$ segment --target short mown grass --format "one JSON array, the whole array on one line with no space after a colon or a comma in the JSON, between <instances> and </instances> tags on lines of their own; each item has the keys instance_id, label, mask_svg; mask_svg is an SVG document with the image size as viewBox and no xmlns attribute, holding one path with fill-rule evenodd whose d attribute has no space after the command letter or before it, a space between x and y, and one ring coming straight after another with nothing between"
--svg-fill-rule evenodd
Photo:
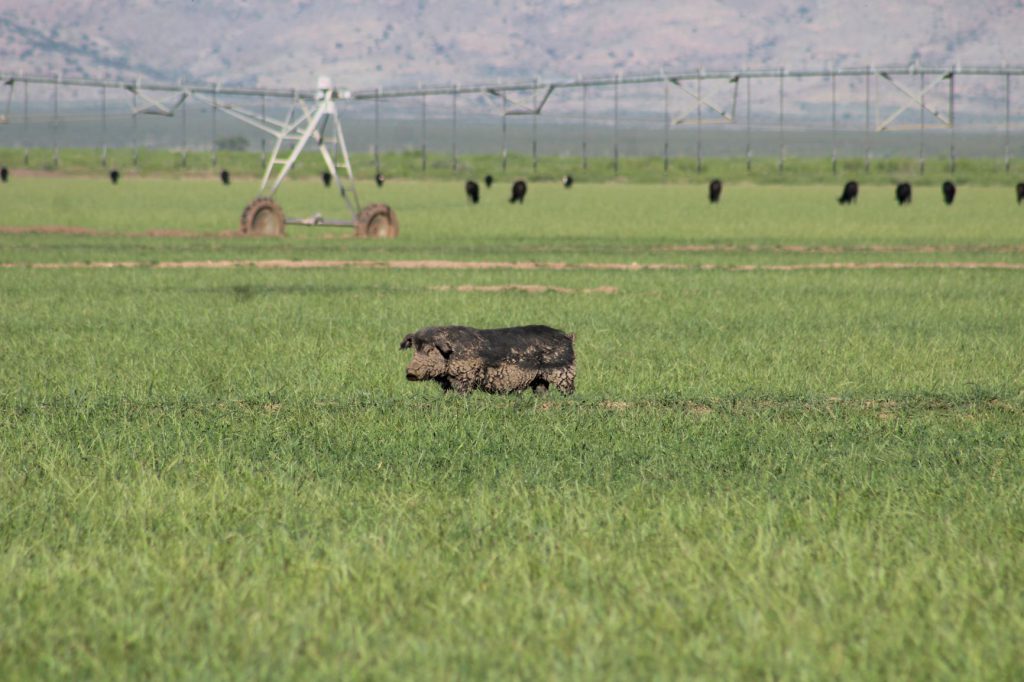
<instances>
[{"instance_id":1,"label":"short mown grass","mask_svg":"<svg viewBox=\"0 0 1024 682\"><path fill-rule=\"evenodd\" d=\"M1021 262L1019 209L998 188L967 190L952 208L927 195L898 211L887 189L840 210L832 187L727 187L726 203L707 207L700 190L651 186L532 187L522 208L490 195L480 207L466 206L458 183L392 183L365 195L395 204L404 230L396 241L324 240L322 232L297 228L282 240L202 237L228 228L247 192L192 180L148 180L111 187L93 179L24 179L2 188L7 226L80 225L112 235L1 234L0 276L0 679L508 679L1014 679L1024 667L1024 317L1020 270L726 271L698 266L884 260ZM545 323L576 333L579 377L575 396L459 396L405 381L400 338L417 327L445 323L481 326ZM678 271L337 269L283 270L31 269L39 262L283 257L685 263L695 269ZM296 181L281 202L313 209L323 189ZM463 285L553 285L573 292L455 291ZM871 245L945 246L935 253L848 251ZM171 227L201 236L157 238L126 235ZM689 253L668 248L684 244L734 245L737 249ZM774 250L785 243L836 247L807 253Z\"/></svg>"}]
</instances>

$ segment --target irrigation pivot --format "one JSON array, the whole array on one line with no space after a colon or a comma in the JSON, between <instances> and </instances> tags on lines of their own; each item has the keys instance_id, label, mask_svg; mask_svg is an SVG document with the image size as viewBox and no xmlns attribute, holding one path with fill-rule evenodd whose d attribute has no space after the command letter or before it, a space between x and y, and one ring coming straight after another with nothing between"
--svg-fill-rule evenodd
<instances>
[{"instance_id":1,"label":"irrigation pivot","mask_svg":"<svg viewBox=\"0 0 1024 682\"><path fill-rule=\"evenodd\" d=\"M254 114L200 95L193 95L214 107L274 137L275 142L262 178L258 196L246 206L242 214L240 229L245 234L283 234L286 224L354 227L357 236L372 237L395 237L398 232L398 222L393 210L383 203L360 207L350 160L336 103L338 99L350 99L352 94L346 91L339 93L328 77L322 76L318 79L315 98L310 102L296 96L285 121ZM351 220L327 219L318 213L306 218L288 218L273 198L275 193L309 142L315 143L326 165L325 184L327 174L333 180L350 214ZM331 153L332 144L340 151L340 158Z\"/></svg>"}]
</instances>

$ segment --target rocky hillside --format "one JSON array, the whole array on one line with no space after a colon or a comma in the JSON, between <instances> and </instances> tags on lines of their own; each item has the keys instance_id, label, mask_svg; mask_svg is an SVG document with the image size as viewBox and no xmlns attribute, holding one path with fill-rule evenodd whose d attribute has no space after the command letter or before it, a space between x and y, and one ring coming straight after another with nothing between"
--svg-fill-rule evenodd
<instances>
[{"instance_id":1,"label":"rocky hillside","mask_svg":"<svg viewBox=\"0 0 1024 682\"><path fill-rule=\"evenodd\" d=\"M565 77L689 67L701 64L710 67L846 64L905 64L916 59L928 64L1024 62L1024 1L894 3L875 0L851 3L803 1L785 3L726 0L691 3L662 0L482 2L403 0L352 3L321 0L202 0L63 0L53 3L0 0L0 71L53 72L86 76L123 75L165 80L192 79L266 85L302 86L323 71L350 87L402 84L488 81L499 78Z\"/></svg>"}]
</instances>

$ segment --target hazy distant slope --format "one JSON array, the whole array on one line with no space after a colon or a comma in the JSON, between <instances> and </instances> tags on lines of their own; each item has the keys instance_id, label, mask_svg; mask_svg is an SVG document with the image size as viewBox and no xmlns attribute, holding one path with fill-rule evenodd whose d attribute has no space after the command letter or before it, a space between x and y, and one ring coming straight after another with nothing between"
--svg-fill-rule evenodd
<instances>
[{"instance_id":1,"label":"hazy distant slope","mask_svg":"<svg viewBox=\"0 0 1024 682\"><path fill-rule=\"evenodd\" d=\"M709 0L699 3L633 0L544 2L382 0L371 3L342 3L323 0L201 0L61 0L53 3L0 0L0 71L63 72L69 75L116 75L174 80L179 78L301 87L322 72L351 87L478 80L649 71L662 67L768 65L808 66L826 63L907 63L916 58L928 64L1024 62L1024 0L975 3L926 2L756 2L752 0Z\"/></svg>"}]
</instances>

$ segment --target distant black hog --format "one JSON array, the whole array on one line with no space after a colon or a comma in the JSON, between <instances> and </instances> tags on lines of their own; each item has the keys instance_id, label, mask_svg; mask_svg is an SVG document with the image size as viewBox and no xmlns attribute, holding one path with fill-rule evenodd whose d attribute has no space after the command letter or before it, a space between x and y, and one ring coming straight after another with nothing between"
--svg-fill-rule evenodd
<instances>
[{"instance_id":1,"label":"distant black hog","mask_svg":"<svg viewBox=\"0 0 1024 682\"><path fill-rule=\"evenodd\" d=\"M120 174L118 170L115 169L110 171L109 176L111 182L115 185L117 184L120 178Z\"/></svg>"},{"instance_id":2,"label":"distant black hog","mask_svg":"<svg viewBox=\"0 0 1024 682\"><path fill-rule=\"evenodd\" d=\"M326 171L322 173L322 180L324 187L330 187L332 180L332 176L330 172Z\"/></svg>"},{"instance_id":3,"label":"distant black hog","mask_svg":"<svg viewBox=\"0 0 1024 682\"><path fill-rule=\"evenodd\" d=\"M565 175L562 179L562 183L565 188L571 188L574 182L573 175Z\"/></svg>"},{"instance_id":4,"label":"distant black hog","mask_svg":"<svg viewBox=\"0 0 1024 682\"><path fill-rule=\"evenodd\" d=\"M527 189L527 185L525 181L521 180L517 180L513 185L512 191L512 195L510 199L510 203L518 202L522 205Z\"/></svg>"},{"instance_id":5,"label":"distant black hog","mask_svg":"<svg viewBox=\"0 0 1024 682\"><path fill-rule=\"evenodd\" d=\"M0 168L0 182L7 183L9 175L9 170L5 165Z\"/></svg>"},{"instance_id":6,"label":"distant black hog","mask_svg":"<svg viewBox=\"0 0 1024 682\"><path fill-rule=\"evenodd\" d=\"M713 179L709 185L709 199L711 203L718 203L722 192L722 182L718 179Z\"/></svg>"},{"instance_id":7,"label":"distant black hog","mask_svg":"<svg viewBox=\"0 0 1024 682\"><path fill-rule=\"evenodd\" d=\"M911 185L908 183L899 183L896 189L896 197L899 205L903 205L911 203L912 193Z\"/></svg>"},{"instance_id":8,"label":"distant black hog","mask_svg":"<svg viewBox=\"0 0 1024 682\"><path fill-rule=\"evenodd\" d=\"M956 185L951 181L948 180L943 183L942 188L943 197L946 204L950 206L953 202L956 194Z\"/></svg>"},{"instance_id":9,"label":"distant black hog","mask_svg":"<svg viewBox=\"0 0 1024 682\"><path fill-rule=\"evenodd\" d=\"M1024 200L1024 182L1017 184L1016 188L1017 202L1020 205Z\"/></svg>"},{"instance_id":10,"label":"distant black hog","mask_svg":"<svg viewBox=\"0 0 1024 682\"><path fill-rule=\"evenodd\" d=\"M230 185L230 174L227 169L222 170L220 175L221 181L223 185Z\"/></svg>"},{"instance_id":11,"label":"distant black hog","mask_svg":"<svg viewBox=\"0 0 1024 682\"><path fill-rule=\"evenodd\" d=\"M465 185L465 191L469 199L473 204L477 204L479 202L480 194L480 189L478 184L472 180L468 180Z\"/></svg>"},{"instance_id":12,"label":"distant black hog","mask_svg":"<svg viewBox=\"0 0 1024 682\"><path fill-rule=\"evenodd\" d=\"M381 172L377 172L375 176L375 181L378 187L380 187L384 184L385 180L385 176Z\"/></svg>"},{"instance_id":13,"label":"distant black hog","mask_svg":"<svg viewBox=\"0 0 1024 682\"><path fill-rule=\"evenodd\" d=\"M411 381L436 381L445 391L454 390L462 394L477 390L500 394L520 392L530 388L536 393L546 392L551 385L566 395L573 393L576 369L572 335L546 326L533 325L529 326L485 330L459 326L430 327L408 334L400 344L401 349L414 348L414 355L406 369L406 378Z\"/></svg>"},{"instance_id":14,"label":"distant black hog","mask_svg":"<svg viewBox=\"0 0 1024 682\"><path fill-rule=\"evenodd\" d=\"M842 194L838 199L838 203L842 205L848 205L856 202L859 191L859 187L857 181L849 181L844 186Z\"/></svg>"},{"instance_id":15,"label":"distant black hog","mask_svg":"<svg viewBox=\"0 0 1024 682\"><path fill-rule=\"evenodd\" d=\"M489 188L492 186L493 182L493 176L489 174L485 176L484 181L486 187Z\"/></svg>"}]
</instances>

